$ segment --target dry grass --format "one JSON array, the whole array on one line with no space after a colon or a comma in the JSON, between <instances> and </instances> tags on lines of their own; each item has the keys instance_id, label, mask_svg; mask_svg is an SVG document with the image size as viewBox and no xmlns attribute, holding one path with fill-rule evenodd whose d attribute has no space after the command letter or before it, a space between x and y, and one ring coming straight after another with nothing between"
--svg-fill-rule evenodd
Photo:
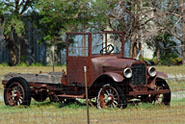
<instances>
[{"instance_id":1,"label":"dry grass","mask_svg":"<svg viewBox=\"0 0 185 124\"><path fill-rule=\"evenodd\" d=\"M40 71L45 72L49 72L53 71L53 70L52 66L46 66L38 67L34 66L36 67L32 66L24 67L18 67L20 66L16 67L17 66L10 67L6 66L8 67L4 67L0 66L0 75L4 75L10 72L26 73L39 73ZM56 66L55 69L56 72L63 71L61 70L66 68L63 66Z\"/></svg>"},{"instance_id":2,"label":"dry grass","mask_svg":"<svg viewBox=\"0 0 185 124\"><path fill-rule=\"evenodd\" d=\"M154 124L152 123L161 124L181 124L185 123L185 99L180 97L179 99L172 99L171 106L169 107L159 105L145 104L141 104L137 106L130 105L125 109L104 109L100 110L94 107L90 107L90 116L91 124L124 124L122 123L129 124ZM86 124L86 109L84 105L80 105L76 104L67 105L55 103L49 103L48 101L41 103L36 102L32 100L32 103L30 107L8 107L3 104L5 103L0 102L0 124ZM10 72L23 72L27 73L29 72L33 73L37 73L41 71L45 72L52 71L52 67L0 67L0 76L1 76ZM180 73L185 74L185 66L172 66L174 67L157 66L157 69L163 72L167 72L171 74L176 74ZM173 91L185 88L185 81L176 81L174 80L169 83ZM56 71L60 71L65 67L56 67ZM1 95L3 90L0 86L0 93Z\"/></svg>"},{"instance_id":3,"label":"dry grass","mask_svg":"<svg viewBox=\"0 0 185 124\"><path fill-rule=\"evenodd\" d=\"M108 109L110 110L104 109L100 110L96 108L91 107L90 110L90 118L91 124L124 124L122 123L131 124L154 124L152 123L161 124L181 124L185 123L185 101L177 101L176 103L172 103L171 107L162 106L156 105L143 104L138 106L130 106L125 109ZM86 124L86 110L85 106L81 106L74 104L61 107L59 104L48 104L46 101L44 105L42 103L40 107L38 102L34 106L32 103L31 107L26 108L16 107L12 108L3 106L4 105L0 105L2 107L0 107L3 112L0 112L0 123L3 124L12 124L24 124L22 123L31 124Z\"/></svg>"},{"instance_id":4,"label":"dry grass","mask_svg":"<svg viewBox=\"0 0 185 124\"><path fill-rule=\"evenodd\" d=\"M156 66L156 69L161 72L163 72L167 74L174 75L179 75L180 74L185 76L185 65L180 65L182 66Z\"/></svg>"}]
</instances>

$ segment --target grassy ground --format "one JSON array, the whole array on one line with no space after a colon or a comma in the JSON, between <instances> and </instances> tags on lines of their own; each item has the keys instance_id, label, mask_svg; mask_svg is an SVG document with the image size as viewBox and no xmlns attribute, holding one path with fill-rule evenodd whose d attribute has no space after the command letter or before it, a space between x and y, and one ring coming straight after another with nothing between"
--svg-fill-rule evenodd
<instances>
[{"instance_id":1,"label":"grassy ground","mask_svg":"<svg viewBox=\"0 0 185 124\"><path fill-rule=\"evenodd\" d=\"M168 82L173 92L175 92L172 96L172 101L170 107L165 106L161 105L143 104L136 105L130 105L125 109L104 109L100 110L94 107L90 107L90 118L91 124L134 124L132 123L139 124L146 124L151 123L151 124L155 123L160 124L184 124L185 122L185 92L176 92L178 90L185 90L185 80L178 81L174 80ZM56 103L50 103L48 99L46 102L40 103L36 102L32 100L32 103L30 107L6 107L2 101L0 103L0 124L86 124L86 109L84 105L75 104L67 105ZM52 71L52 67L0 67L0 77L9 72L22 72L29 73L27 72L37 73L41 71L45 72ZM172 75L181 73L185 75L185 66L174 66L168 67L162 66L158 66L157 69L163 72L167 72ZM65 67L56 67L56 71L60 71ZM2 94L3 89L0 85L0 93L2 97Z\"/></svg>"},{"instance_id":2,"label":"grassy ground","mask_svg":"<svg viewBox=\"0 0 185 124\"><path fill-rule=\"evenodd\" d=\"M182 66L156 66L157 71L163 72L167 74L174 75L179 75L177 74L185 75L185 65L180 65Z\"/></svg>"},{"instance_id":3,"label":"grassy ground","mask_svg":"<svg viewBox=\"0 0 185 124\"><path fill-rule=\"evenodd\" d=\"M160 105L142 104L138 106L129 106L125 109L104 109L100 110L96 108L92 107L90 107L90 118L91 124L124 124L122 123L131 124L147 124L151 123L151 124L155 123L160 124L183 124L185 121L185 100L180 100L178 101L173 101L170 107L162 106ZM46 102L41 104L37 103L33 103L30 107L26 108L20 107L12 107L14 108L3 106L5 105L0 104L0 123L3 124L7 124L7 122L10 124L20 124L24 123L29 124L85 124L86 122L86 110L85 106L75 104L67 105L64 106L60 104Z\"/></svg>"}]
</instances>

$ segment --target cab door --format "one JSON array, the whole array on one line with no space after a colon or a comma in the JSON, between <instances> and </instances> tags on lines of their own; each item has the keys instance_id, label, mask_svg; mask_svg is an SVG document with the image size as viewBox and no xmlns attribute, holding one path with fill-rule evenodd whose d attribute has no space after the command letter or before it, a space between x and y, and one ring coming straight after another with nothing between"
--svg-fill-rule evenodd
<instances>
[{"instance_id":1,"label":"cab door","mask_svg":"<svg viewBox=\"0 0 185 124\"><path fill-rule=\"evenodd\" d=\"M66 54L67 64L67 85L70 86L85 86L84 67L85 65L87 68L87 78L88 82L90 81L90 77L89 72L90 74L90 68L89 70L91 63L91 34L89 33L68 33L67 36Z\"/></svg>"}]
</instances>

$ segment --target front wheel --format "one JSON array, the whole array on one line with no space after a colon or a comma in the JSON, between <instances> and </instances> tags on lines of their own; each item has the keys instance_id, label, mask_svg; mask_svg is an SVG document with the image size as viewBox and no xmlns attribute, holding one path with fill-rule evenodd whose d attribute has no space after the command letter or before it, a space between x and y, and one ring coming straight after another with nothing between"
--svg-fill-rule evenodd
<instances>
[{"instance_id":1,"label":"front wheel","mask_svg":"<svg viewBox=\"0 0 185 124\"><path fill-rule=\"evenodd\" d=\"M161 90L168 90L168 92L166 93L159 93L155 95L152 95L142 96L143 99L142 100L143 102L147 102L155 104L159 104L170 105L171 99L171 92L170 88L166 82L167 81L161 80L157 80L155 84L156 85L155 90L157 92Z\"/></svg>"},{"instance_id":2,"label":"front wheel","mask_svg":"<svg viewBox=\"0 0 185 124\"><path fill-rule=\"evenodd\" d=\"M125 108L127 105L127 100L123 93L123 92L120 87L119 87L114 84L104 84L106 85L102 85L104 86L99 90L97 98L97 107L100 108Z\"/></svg>"},{"instance_id":3,"label":"front wheel","mask_svg":"<svg viewBox=\"0 0 185 124\"><path fill-rule=\"evenodd\" d=\"M29 106L31 101L31 97L30 88L27 82L27 81L20 77L15 77L8 81L8 82L5 87L4 92L4 101L6 105L11 106L23 105L27 105Z\"/></svg>"},{"instance_id":4,"label":"front wheel","mask_svg":"<svg viewBox=\"0 0 185 124\"><path fill-rule=\"evenodd\" d=\"M169 90L169 92L168 93L164 93L160 94L154 96L154 102L157 103L163 104L166 105L170 105L171 99L171 93L170 89L168 85L165 81L159 81L161 82L156 82L156 91L161 90Z\"/></svg>"}]
</instances>

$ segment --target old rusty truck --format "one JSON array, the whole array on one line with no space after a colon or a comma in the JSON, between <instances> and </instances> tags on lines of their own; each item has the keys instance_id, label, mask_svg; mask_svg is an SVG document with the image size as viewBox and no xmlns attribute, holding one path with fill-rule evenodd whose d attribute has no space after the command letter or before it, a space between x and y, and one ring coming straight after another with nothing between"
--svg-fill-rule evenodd
<instances>
[{"instance_id":1,"label":"old rusty truck","mask_svg":"<svg viewBox=\"0 0 185 124\"><path fill-rule=\"evenodd\" d=\"M66 70L59 72L53 72L33 74L25 73L9 73L4 76L2 83L4 86L4 100L5 104L9 106L26 105L30 105L32 98L39 102L43 102L47 98L54 102L78 99L86 99L85 90L85 74L87 80L88 96L89 100L92 99L98 108L103 108L114 107L123 108L127 107L127 104L135 100L140 102L155 103L169 105L171 100L171 91L166 81L167 75L161 72L156 71L155 67L151 66L147 66L145 62L141 61L137 58L131 58L125 57L124 50L125 52L124 34L123 32L115 31L107 31L103 32L97 33L70 32L66 33ZM84 73L84 65L86 68L88 72Z\"/></svg>"}]
</instances>

